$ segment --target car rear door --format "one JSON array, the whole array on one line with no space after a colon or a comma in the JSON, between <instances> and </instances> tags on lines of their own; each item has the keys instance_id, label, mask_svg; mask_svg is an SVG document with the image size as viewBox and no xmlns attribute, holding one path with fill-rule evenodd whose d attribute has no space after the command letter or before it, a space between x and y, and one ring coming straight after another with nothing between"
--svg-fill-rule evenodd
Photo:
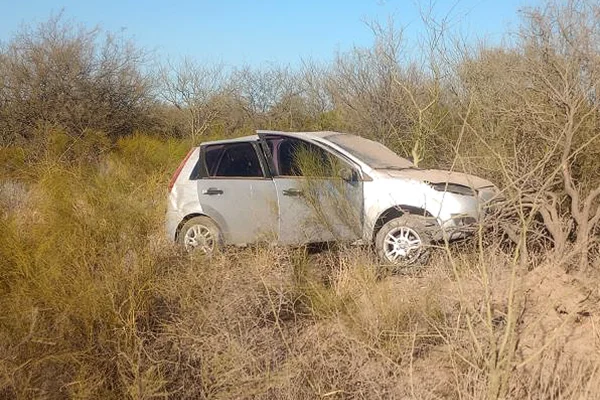
<instances>
[{"instance_id":1,"label":"car rear door","mask_svg":"<svg viewBox=\"0 0 600 400\"><path fill-rule=\"evenodd\" d=\"M198 199L204 213L215 220L221 229L226 244L241 244L262 241L274 241L278 234L278 207L275 186L264 158L257 142L232 142L203 145L200 150L199 172L200 178L197 182Z\"/></svg>"},{"instance_id":2,"label":"car rear door","mask_svg":"<svg viewBox=\"0 0 600 400\"><path fill-rule=\"evenodd\" d=\"M279 206L279 242L289 244L301 244L313 242L342 241L353 241L362 237L362 214L363 198L362 185L357 168L316 143L289 136L275 134L261 135L265 152L270 160Z\"/></svg>"}]
</instances>

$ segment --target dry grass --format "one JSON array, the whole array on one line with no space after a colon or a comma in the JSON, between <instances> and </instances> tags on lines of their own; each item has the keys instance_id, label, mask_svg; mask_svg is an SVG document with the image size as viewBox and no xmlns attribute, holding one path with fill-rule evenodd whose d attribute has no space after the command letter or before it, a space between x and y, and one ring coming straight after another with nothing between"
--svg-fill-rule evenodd
<instances>
[{"instance_id":1,"label":"dry grass","mask_svg":"<svg viewBox=\"0 0 600 400\"><path fill-rule=\"evenodd\" d=\"M439 249L429 267L381 278L370 252L356 248L311 253L301 249L257 247L229 250L212 258L183 255L161 236L165 181L187 145L139 136L122 141L94 162L79 164L50 154L18 173L4 170L0 193L0 398L267 398L271 399L368 398L478 399L483 398L575 399L599 397L599 340L598 278L566 273L563 267L543 261L533 270L517 269L509 251L496 246Z\"/></svg>"}]
</instances>

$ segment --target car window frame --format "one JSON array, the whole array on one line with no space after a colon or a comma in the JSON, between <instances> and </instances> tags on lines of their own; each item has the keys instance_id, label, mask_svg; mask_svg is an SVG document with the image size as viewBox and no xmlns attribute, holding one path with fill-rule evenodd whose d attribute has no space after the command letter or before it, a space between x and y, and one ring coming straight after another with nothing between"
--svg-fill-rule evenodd
<instances>
[{"instance_id":1,"label":"car window frame","mask_svg":"<svg viewBox=\"0 0 600 400\"><path fill-rule=\"evenodd\" d=\"M275 163L275 154L272 154L271 150L268 144L268 139L286 139L297 140L315 146L325 152L330 156L336 158L353 171L356 172L358 180L363 182L363 174L360 166L356 165L350 160L330 147L318 142L294 136L272 134L261 136L260 141L261 147L268 160L269 168L273 177L277 177L285 179L306 179L306 175L283 175L279 174L279 162ZM341 176L332 175L332 176L314 177L312 178L321 179L341 179Z\"/></svg>"},{"instance_id":2,"label":"car window frame","mask_svg":"<svg viewBox=\"0 0 600 400\"><path fill-rule=\"evenodd\" d=\"M200 144L199 158L196 166L192 172L196 179L219 180L271 180L272 176L270 169L258 141L237 141L233 142L211 143ZM262 173L262 176L213 176L209 175L206 163L206 151L209 146L223 145L223 146L244 144L245 142L251 145L257 156ZM223 156L222 154L219 159L219 166Z\"/></svg>"}]
</instances>

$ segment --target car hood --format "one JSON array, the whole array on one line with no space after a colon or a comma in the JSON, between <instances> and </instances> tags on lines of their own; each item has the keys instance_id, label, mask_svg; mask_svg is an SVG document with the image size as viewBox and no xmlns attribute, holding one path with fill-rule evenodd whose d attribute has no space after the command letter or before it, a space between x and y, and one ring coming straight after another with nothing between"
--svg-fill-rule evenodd
<instances>
[{"instance_id":1,"label":"car hood","mask_svg":"<svg viewBox=\"0 0 600 400\"><path fill-rule=\"evenodd\" d=\"M462 185L477 189L495 186L492 182L476 176L458 172L430 169L425 169L407 168L409 169L395 170L387 169L378 171L384 172L394 178L412 179L430 183L453 183Z\"/></svg>"}]
</instances>

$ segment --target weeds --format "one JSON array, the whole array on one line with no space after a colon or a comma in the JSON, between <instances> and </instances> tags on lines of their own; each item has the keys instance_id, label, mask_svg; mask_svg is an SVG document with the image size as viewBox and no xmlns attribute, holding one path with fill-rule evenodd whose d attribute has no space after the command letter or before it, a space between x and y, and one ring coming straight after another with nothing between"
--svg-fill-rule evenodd
<instances>
[{"instance_id":1,"label":"weeds","mask_svg":"<svg viewBox=\"0 0 600 400\"><path fill-rule=\"evenodd\" d=\"M594 398L599 382L597 370L600 360L587 356L597 350L597 297L592 284L575 283L561 268L542 260L534 270L512 275L515 262L510 256L511 248L473 243L437 250L430 266L398 276L379 276L371 254L360 248L340 248L309 253L304 249L261 247L229 249L211 258L184 255L162 235L163 202L169 174L187 148L187 143L158 140L141 134L124 140L81 163L54 151L34 159L16 157L24 163L17 176L10 166L3 171L0 228L0 394L5 398L316 398L448 398L461 399L498 398ZM524 297L510 305L515 278ZM90 148L71 148L75 151L90 152ZM541 282L547 276L553 285Z\"/></svg>"}]
</instances>

